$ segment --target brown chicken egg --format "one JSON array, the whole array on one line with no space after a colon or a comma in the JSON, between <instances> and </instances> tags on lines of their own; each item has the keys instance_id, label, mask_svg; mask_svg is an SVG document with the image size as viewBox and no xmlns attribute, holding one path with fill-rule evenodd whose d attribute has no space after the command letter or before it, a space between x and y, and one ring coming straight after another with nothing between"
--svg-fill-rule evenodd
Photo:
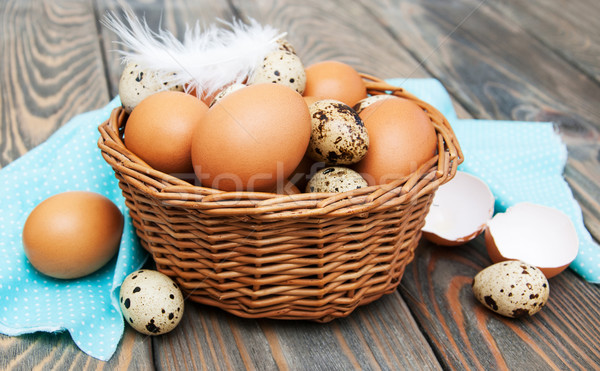
<instances>
[{"instance_id":1,"label":"brown chicken egg","mask_svg":"<svg viewBox=\"0 0 600 371\"><path fill-rule=\"evenodd\" d=\"M192 148L192 160L197 178L204 186L229 191L270 191L276 186L277 182L287 178L300 163L308 146L311 133L311 120L308 107L300 94L288 87L278 84L267 83L252 85L228 94L211 107L197 127L193 137Z\"/></svg>"},{"instance_id":2,"label":"brown chicken egg","mask_svg":"<svg viewBox=\"0 0 600 371\"><path fill-rule=\"evenodd\" d=\"M328 60L316 63L309 66L305 69L306 75L306 83L304 91L304 96L312 96L319 97L323 99L333 99L338 100L352 107L359 101L367 97L366 86L362 78L356 70L350 65L337 61Z\"/></svg>"},{"instance_id":3,"label":"brown chicken egg","mask_svg":"<svg viewBox=\"0 0 600 371\"><path fill-rule=\"evenodd\" d=\"M383 184L408 175L413 172L435 155L437 148L437 138L435 130L427 114L414 102L403 98L396 99L386 99L375 102L363 110L360 115L369 134L370 144L367 154L354 168L365 178L370 185Z\"/></svg>"},{"instance_id":4,"label":"brown chicken egg","mask_svg":"<svg viewBox=\"0 0 600 371\"><path fill-rule=\"evenodd\" d=\"M193 173L191 157L191 147L193 131L209 108L204 103L194 96L182 92L164 91L152 95L145 99L136 106L129 117L125 126L124 139L126 147L153 168L162 172L178 176Z\"/></svg>"},{"instance_id":5,"label":"brown chicken egg","mask_svg":"<svg viewBox=\"0 0 600 371\"><path fill-rule=\"evenodd\" d=\"M30 263L40 272L52 277L62 279L70 279L82 277L92 273L104 266L118 251L123 230L124 218L117 206L107 198L97 193L82 191L70 191L51 196L36 206L28 216L23 229L23 242L25 253Z\"/></svg>"}]
</instances>

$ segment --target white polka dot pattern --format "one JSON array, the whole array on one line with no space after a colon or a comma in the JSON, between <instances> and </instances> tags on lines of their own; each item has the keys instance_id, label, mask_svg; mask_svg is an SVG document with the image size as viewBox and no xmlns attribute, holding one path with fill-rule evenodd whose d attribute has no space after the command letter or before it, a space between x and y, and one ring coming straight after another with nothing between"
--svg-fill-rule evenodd
<instances>
[{"instance_id":1,"label":"white polka dot pattern","mask_svg":"<svg viewBox=\"0 0 600 371\"><path fill-rule=\"evenodd\" d=\"M147 255L139 245L113 171L103 159L97 144L99 136L98 125L109 117L110 111L121 103L117 98L104 108L76 116L54 134L46 141L0 171L0 266L0 332L9 335L17 335L39 331L68 331L79 348L93 357L107 361L115 351L124 331L124 324L118 301L118 288L126 276L143 265ZM118 206L125 217L125 227L118 256L100 270L88 276L74 280L58 280L40 274L27 260L22 247L22 229L28 215L35 206L52 195L69 190L84 190L96 192L109 198Z\"/></svg>"},{"instance_id":2,"label":"white polka dot pattern","mask_svg":"<svg viewBox=\"0 0 600 371\"><path fill-rule=\"evenodd\" d=\"M589 282L600 283L600 247L593 239L584 224L581 209L563 175L564 168L567 158L567 150L552 123L542 122L526 122L491 120L467 120L457 119L450 97L440 82L433 79L390 79L388 83L404 88L435 107L443 113L452 125L459 142L465 158L459 169L477 176L487 183L496 199L495 212L503 212L509 207L517 203L526 201L556 208L568 215L575 225L579 239L579 253L570 268Z\"/></svg>"}]
</instances>

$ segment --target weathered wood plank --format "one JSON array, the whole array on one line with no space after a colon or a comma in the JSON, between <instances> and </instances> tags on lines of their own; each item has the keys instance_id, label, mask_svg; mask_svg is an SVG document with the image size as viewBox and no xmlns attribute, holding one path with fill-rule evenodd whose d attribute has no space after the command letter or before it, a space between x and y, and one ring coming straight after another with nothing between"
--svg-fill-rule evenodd
<instances>
[{"instance_id":1,"label":"weathered wood plank","mask_svg":"<svg viewBox=\"0 0 600 371\"><path fill-rule=\"evenodd\" d=\"M375 10L397 40L414 54L434 76L442 80L457 99L477 118L513 119L534 120L545 114L554 114L553 120L565 125L564 130L588 133L595 139L599 138L595 130L599 127L600 108L592 97L599 96L600 86L547 48L518 26L510 21L485 2L470 0L451 2L432 0L421 1L415 0L403 2L397 7L387 1L369 2L364 6Z\"/></svg>"},{"instance_id":2,"label":"weathered wood plank","mask_svg":"<svg viewBox=\"0 0 600 371\"><path fill-rule=\"evenodd\" d=\"M0 167L4 166L40 143L74 115L101 107L108 102L108 95L98 43L95 21L90 2L84 1L37 2L31 1L2 1L0 5L0 42L3 58L0 68L1 83L0 98L0 108L2 124L0 128Z\"/></svg>"},{"instance_id":3,"label":"weathered wood plank","mask_svg":"<svg viewBox=\"0 0 600 371\"><path fill-rule=\"evenodd\" d=\"M44 140L74 115L101 107L109 101L93 7L90 1L2 1L0 5L0 13L2 62L0 66L1 85L0 96L0 109L2 120L0 127L0 167L13 161ZM151 349L142 336L128 329L117 352L110 362L99 361L81 352L66 332L55 334L41 333L12 337L0 335L0 369L16 369L29 370L38 367L62 369L73 367L79 369L115 368L128 367L139 369L151 367Z\"/></svg>"},{"instance_id":4,"label":"weathered wood plank","mask_svg":"<svg viewBox=\"0 0 600 371\"><path fill-rule=\"evenodd\" d=\"M402 77L427 77L426 73L409 53L395 42L378 23L378 19L366 8L360 6L354 2L313 0L300 2L292 1L277 1L269 0L257 2L232 1L234 8L244 17L251 17L262 23L269 24L288 33L287 38L292 44L305 65L328 59L333 59L347 63L362 72L372 74L381 78Z\"/></svg>"},{"instance_id":5,"label":"weathered wood plank","mask_svg":"<svg viewBox=\"0 0 600 371\"><path fill-rule=\"evenodd\" d=\"M54 333L47 333L41 332L14 337L0 335L0 370L31 370L39 368L47 369L108 370L123 369L142 370L153 368L151 342L149 338L141 335L133 330L127 328L116 352L108 362L101 361L89 356L81 351L75 344L67 332Z\"/></svg>"},{"instance_id":6,"label":"weathered wood plank","mask_svg":"<svg viewBox=\"0 0 600 371\"><path fill-rule=\"evenodd\" d=\"M597 326L597 319L600 315L597 305L600 295L598 287L585 283L568 270L550 280L550 298L546 307L532 318L508 319L495 314L483 307L473 296L471 287L474 275L490 264L482 238L478 238L472 242L459 248L440 247L423 241L417 252L417 256L406 272L400 289L427 336L431 340L446 367L457 369L529 369L535 370L560 369L595 369L600 363L600 349L596 346L600 340L600 331Z\"/></svg>"},{"instance_id":7,"label":"weathered wood plank","mask_svg":"<svg viewBox=\"0 0 600 371\"><path fill-rule=\"evenodd\" d=\"M439 369L439 364L426 341L413 321L410 311L398 293L394 293L366 306L359 308L348 317L323 324L302 321L258 320L239 318L218 309L189 303L183 321L175 331L155 339L155 357L159 368L180 369L195 367L204 369L299 370L338 370L361 369L366 370L389 369Z\"/></svg>"},{"instance_id":8,"label":"weathered wood plank","mask_svg":"<svg viewBox=\"0 0 600 371\"><path fill-rule=\"evenodd\" d=\"M598 27L598 16L600 12L599 2L592 0L582 0L574 2L533 0L533 1L504 0L489 3L498 9L504 16L517 23L535 38L539 40L546 46L581 70L593 79L600 83L600 65L599 61L600 49L598 42L600 38L600 27Z\"/></svg>"}]
</instances>

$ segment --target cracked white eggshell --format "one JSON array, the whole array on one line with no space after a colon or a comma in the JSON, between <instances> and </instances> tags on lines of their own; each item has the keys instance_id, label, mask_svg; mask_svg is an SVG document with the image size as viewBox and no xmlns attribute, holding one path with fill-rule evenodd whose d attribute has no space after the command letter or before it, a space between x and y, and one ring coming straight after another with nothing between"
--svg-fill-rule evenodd
<instances>
[{"instance_id":1,"label":"cracked white eggshell","mask_svg":"<svg viewBox=\"0 0 600 371\"><path fill-rule=\"evenodd\" d=\"M493 217L495 199L487 184L475 176L458 170L452 179L439 187L434 196L433 201L425 221L425 225L422 230L425 238L436 244L444 246L456 246L466 243L481 234L485 228L488 221Z\"/></svg>"},{"instance_id":2,"label":"cracked white eggshell","mask_svg":"<svg viewBox=\"0 0 600 371\"><path fill-rule=\"evenodd\" d=\"M558 209L528 202L522 202L510 207L503 213L498 213L488 222L485 237L486 247L492 262L499 262L507 260L521 260L540 269L548 279L562 272L576 257L578 250L578 237L573 223L568 216Z\"/></svg>"}]
</instances>

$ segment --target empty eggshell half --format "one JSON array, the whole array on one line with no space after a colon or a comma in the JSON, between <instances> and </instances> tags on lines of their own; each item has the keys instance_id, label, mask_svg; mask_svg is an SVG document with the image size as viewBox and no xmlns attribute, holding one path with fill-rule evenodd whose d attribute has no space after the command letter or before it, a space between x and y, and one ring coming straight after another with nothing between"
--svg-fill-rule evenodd
<instances>
[{"instance_id":1,"label":"empty eggshell half","mask_svg":"<svg viewBox=\"0 0 600 371\"><path fill-rule=\"evenodd\" d=\"M483 232L488 221L493 217L495 199L487 184L475 176L464 172L458 171L450 181L440 186L434 196L433 202L425 221L425 225L422 230L425 238L436 244L444 246L457 246L465 243L473 239Z\"/></svg>"},{"instance_id":2,"label":"empty eggshell half","mask_svg":"<svg viewBox=\"0 0 600 371\"><path fill-rule=\"evenodd\" d=\"M574 225L568 216L558 209L527 202L522 202L508 208L505 213L498 213L488 222L485 237L486 248L491 259L494 263L507 260L520 260L537 267L549 278L553 277L563 271L576 257L578 250L578 237Z\"/></svg>"}]
</instances>

